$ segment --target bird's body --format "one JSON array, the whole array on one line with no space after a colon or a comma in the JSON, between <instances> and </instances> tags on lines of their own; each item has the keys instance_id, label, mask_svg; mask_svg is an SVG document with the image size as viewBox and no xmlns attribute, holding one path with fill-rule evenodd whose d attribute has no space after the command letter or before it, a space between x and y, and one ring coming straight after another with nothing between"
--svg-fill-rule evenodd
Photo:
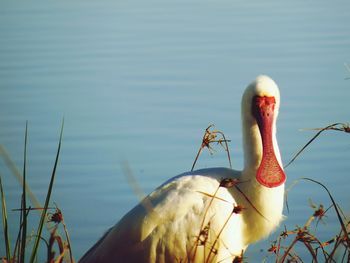
<instances>
[{"instance_id":1,"label":"bird's body","mask_svg":"<svg viewBox=\"0 0 350 263\"><path fill-rule=\"evenodd\" d=\"M97 242L84 256L80 261L81 263L100 262L231 262L245 250L248 245L269 235L282 219L283 200L285 175L282 169L280 156L275 135L275 123L278 111L279 101L279 93L276 85L269 77L261 76L246 89L242 102L243 140L245 155L245 166L242 172L226 168L211 168L185 173L171 179L159 187L128 213ZM261 114L260 108L264 109ZM255 108L259 109L257 113Z\"/></svg>"}]
</instances>

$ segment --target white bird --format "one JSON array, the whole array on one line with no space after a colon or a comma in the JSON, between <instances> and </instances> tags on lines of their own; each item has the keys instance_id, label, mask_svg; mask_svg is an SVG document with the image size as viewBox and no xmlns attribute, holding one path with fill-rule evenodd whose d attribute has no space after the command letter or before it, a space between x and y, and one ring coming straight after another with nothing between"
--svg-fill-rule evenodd
<instances>
[{"instance_id":1,"label":"white bird","mask_svg":"<svg viewBox=\"0 0 350 263\"><path fill-rule=\"evenodd\" d=\"M245 90L241 103L242 117L244 157L244 169L240 171L224 168L212 168L199 170L178 175L160 186L129 212L96 243L81 259L79 263L104 262L227 262L232 262L235 258L239 258L250 244L268 236L279 224L282 219L285 175L276 138L276 123L280 102L279 90L275 82L267 76L262 75L257 77Z\"/></svg>"}]
</instances>

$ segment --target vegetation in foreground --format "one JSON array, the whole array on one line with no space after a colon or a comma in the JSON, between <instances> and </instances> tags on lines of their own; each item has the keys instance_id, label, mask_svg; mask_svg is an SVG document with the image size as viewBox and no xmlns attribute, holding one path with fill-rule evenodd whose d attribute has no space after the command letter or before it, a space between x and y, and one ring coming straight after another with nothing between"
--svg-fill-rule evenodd
<instances>
[{"instance_id":1,"label":"vegetation in foreground","mask_svg":"<svg viewBox=\"0 0 350 263\"><path fill-rule=\"evenodd\" d=\"M4 147L0 144L0 152L2 157L7 165L20 180L22 187L22 196L19 204L20 208L12 210L19 212L18 233L15 237L10 237L9 228L8 214L4 189L0 175L0 188L2 212L2 220L4 239L5 255L0 255L2 261L7 263L28 262L32 263L40 260L37 258L45 252L38 248L44 247L46 251L46 262L53 263L59 263L64 261L69 262L74 262L68 233L62 212L57 206L53 207L49 206L59 158L61 146L64 121L62 124L55 160L45 200L44 206L41 206L31 191L26 182L27 139L28 137L28 124L26 122L23 165L23 174L20 173ZM33 228L28 223L29 217L34 210L40 213L40 219L38 223L36 231L29 233L28 228ZM32 198L32 202L35 206L28 205L27 198L28 196ZM64 236L59 234L59 229L62 225ZM45 225L48 236L43 234ZM13 244L10 238L14 238L15 242ZM58 253L56 253L56 246L58 249Z\"/></svg>"},{"instance_id":2,"label":"vegetation in foreground","mask_svg":"<svg viewBox=\"0 0 350 263\"><path fill-rule=\"evenodd\" d=\"M9 228L8 213L4 189L0 175L0 187L2 218L2 224L4 236L4 243L5 255L1 255L1 261L6 263L39 262L39 256L46 254L46 262L52 263L67 262L74 262L69 236L62 212L56 205L52 206L50 200L60 153L63 129L63 122L61 130L53 169L51 175L44 206L41 206L32 193L26 183L27 136L28 132L27 124L25 134L23 172L18 171L4 147L0 144L0 155L11 170L21 178L22 190L22 197L19 203L20 208L14 210L19 212L18 234L14 237L10 237ZM332 206L325 208L322 204L316 205L312 203L313 211L302 226L298 226L293 229L284 229L271 244L271 247L266 249L269 255L262 259L262 262L309 262L310 258L314 262L350 262L350 222L326 186L319 182L310 178L303 178L299 180L309 182L319 185L329 197ZM207 148L212 155L213 151L212 144L220 144L227 153L228 160L231 168L231 160L228 145L229 140L226 139L224 133L218 130L211 130L214 125L210 125L205 131L199 150L192 167L192 171L203 149ZM337 219L338 231L331 237L324 239L317 230L319 223L332 213ZM350 133L348 124L336 123L323 128L319 129L315 136L305 145L285 167L286 169L323 131L334 130ZM209 245L213 248L211 254L215 254L214 244L206 244L206 233L208 233L208 226L201 224L199 233L194 242L195 247ZM28 229L33 227L28 225L29 217L33 211L40 212L40 219L36 231L29 233ZM234 187L239 191L239 181L223 178L219 187ZM235 206L231 216L244 212L244 207ZM244 262L249 260L242 255L235 258L234 262ZM216 193L207 193L212 199L216 198ZM28 195L31 199L31 203L35 206L28 205ZM130 180L136 189L136 180ZM130 170L126 175L132 177ZM207 261L210 262L210 253ZM60 235L60 230L65 233ZM220 232L216 238L219 239Z\"/></svg>"}]
</instances>

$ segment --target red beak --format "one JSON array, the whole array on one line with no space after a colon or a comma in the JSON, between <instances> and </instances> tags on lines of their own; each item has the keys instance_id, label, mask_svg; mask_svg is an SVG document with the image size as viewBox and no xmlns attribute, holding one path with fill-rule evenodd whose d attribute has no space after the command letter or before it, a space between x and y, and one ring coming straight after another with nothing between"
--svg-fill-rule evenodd
<instances>
[{"instance_id":1,"label":"red beak","mask_svg":"<svg viewBox=\"0 0 350 263\"><path fill-rule=\"evenodd\" d=\"M252 110L257 122L260 132L262 140L263 156L259 167L256 174L256 178L259 183L269 188L276 187L284 183L286 179L286 176L277 159L275 154L272 137L272 129L275 112L275 97L259 96L255 96L253 99L253 108Z\"/></svg>"}]
</instances>

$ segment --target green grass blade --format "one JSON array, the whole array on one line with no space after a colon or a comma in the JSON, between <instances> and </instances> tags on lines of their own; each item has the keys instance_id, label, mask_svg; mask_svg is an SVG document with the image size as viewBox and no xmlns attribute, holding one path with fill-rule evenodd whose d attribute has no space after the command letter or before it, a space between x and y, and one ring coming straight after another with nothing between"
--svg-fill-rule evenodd
<instances>
[{"instance_id":1,"label":"green grass blade","mask_svg":"<svg viewBox=\"0 0 350 263\"><path fill-rule=\"evenodd\" d=\"M24 149L24 155L23 174L23 178L22 199L22 209L21 211L22 215L22 219L23 221L21 222L22 226L21 236L20 255L19 261L20 263L24 263L25 261L25 257L27 229L27 214L26 210L27 206L26 195L26 186L25 188L26 182L26 168L27 148L28 128L28 122L26 122L25 136Z\"/></svg>"},{"instance_id":2,"label":"green grass blade","mask_svg":"<svg viewBox=\"0 0 350 263\"><path fill-rule=\"evenodd\" d=\"M45 220L48 207L51 195L57 167L60 151L61 147L62 137L64 124L64 120L63 118L60 134L59 142L54 165L52 173L48 190L45 201L44 208L42 212L36 236L35 243L34 243L32 252L31 257L29 262L32 263L35 261L40 240Z\"/></svg>"},{"instance_id":3,"label":"green grass blade","mask_svg":"<svg viewBox=\"0 0 350 263\"><path fill-rule=\"evenodd\" d=\"M7 210L6 206L6 202L2 184L1 175L0 176L0 190L1 194L2 212L3 231L4 233L4 240L6 248L6 255L8 262L11 262L11 255L10 240L8 230Z\"/></svg>"}]
</instances>

